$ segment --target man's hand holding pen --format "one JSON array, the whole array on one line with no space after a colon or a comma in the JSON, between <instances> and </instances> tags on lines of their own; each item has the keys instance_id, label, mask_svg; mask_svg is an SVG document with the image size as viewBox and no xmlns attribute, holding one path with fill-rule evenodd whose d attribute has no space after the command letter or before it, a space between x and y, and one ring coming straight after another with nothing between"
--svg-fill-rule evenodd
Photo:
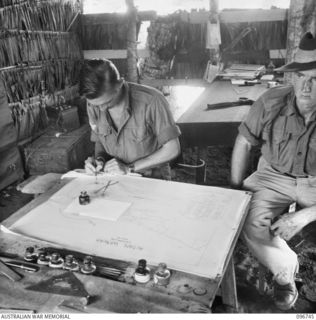
<instances>
[{"instance_id":1,"label":"man's hand holding pen","mask_svg":"<svg viewBox=\"0 0 316 320\"><path fill-rule=\"evenodd\" d=\"M102 172L104 172L108 174L119 175L124 175L129 174L138 175L140 174L135 173L134 170L134 164L132 164L128 165L119 160L114 158L106 162L105 161L102 157L97 157L96 159L93 157L88 157L85 161L85 170L87 174L96 176Z\"/></svg>"},{"instance_id":2,"label":"man's hand holding pen","mask_svg":"<svg viewBox=\"0 0 316 320\"><path fill-rule=\"evenodd\" d=\"M96 175L102 171L103 171L104 166L105 162L104 159L103 159L99 157L95 159L94 157L88 157L85 161L85 169L86 173L92 175Z\"/></svg>"}]
</instances>

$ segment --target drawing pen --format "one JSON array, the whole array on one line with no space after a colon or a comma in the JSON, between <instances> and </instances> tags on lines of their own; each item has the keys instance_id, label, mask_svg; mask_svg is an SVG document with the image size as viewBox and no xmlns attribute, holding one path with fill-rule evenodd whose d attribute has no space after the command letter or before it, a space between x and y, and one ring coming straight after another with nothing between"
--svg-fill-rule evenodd
<instances>
[{"instance_id":1,"label":"drawing pen","mask_svg":"<svg viewBox=\"0 0 316 320\"><path fill-rule=\"evenodd\" d=\"M32 272L36 272L40 269L39 268L37 265L29 264L31 263L26 263L21 261L13 260L8 260L10 261L5 261L5 264L9 266L18 268L22 269L26 271Z\"/></svg>"},{"instance_id":2,"label":"drawing pen","mask_svg":"<svg viewBox=\"0 0 316 320\"><path fill-rule=\"evenodd\" d=\"M101 265L98 267L106 270L109 270L118 272L122 272L124 271L117 268L111 267Z\"/></svg>"}]
</instances>

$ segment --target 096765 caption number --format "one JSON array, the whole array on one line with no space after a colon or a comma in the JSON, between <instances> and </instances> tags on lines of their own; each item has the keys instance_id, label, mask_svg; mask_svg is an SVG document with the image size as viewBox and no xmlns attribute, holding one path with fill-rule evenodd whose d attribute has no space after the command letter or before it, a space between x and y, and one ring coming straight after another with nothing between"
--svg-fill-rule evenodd
<instances>
[{"instance_id":1,"label":"096765 caption number","mask_svg":"<svg viewBox=\"0 0 316 320\"><path fill-rule=\"evenodd\" d=\"M314 314L296 314L296 319L314 319Z\"/></svg>"}]
</instances>

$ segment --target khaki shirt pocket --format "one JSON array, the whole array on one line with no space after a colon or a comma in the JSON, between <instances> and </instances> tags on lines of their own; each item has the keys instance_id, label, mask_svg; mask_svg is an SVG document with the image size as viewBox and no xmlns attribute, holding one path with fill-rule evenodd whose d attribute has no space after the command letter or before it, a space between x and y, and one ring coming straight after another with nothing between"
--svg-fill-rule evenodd
<instances>
[{"instance_id":1,"label":"khaki shirt pocket","mask_svg":"<svg viewBox=\"0 0 316 320\"><path fill-rule=\"evenodd\" d=\"M103 146L105 150L108 154L112 156L116 156L116 142L117 138L113 131L109 128L107 129L102 130L102 132L99 131L98 135L97 135L99 140Z\"/></svg>"},{"instance_id":2,"label":"khaki shirt pocket","mask_svg":"<svg viewBox=\"0 0 316 320\"><path fill-rule=\"evenodd\" d=\"M293 151L294 145L290 142L292 134L288 132L283 135L281 134L283 133L275 132L273 138L272 142L273 144L273 151L274 155L273 157L273 161L276 165L281 166L285 168L289 167L292 160L294 149Z\"/></svg>"},{"instance_id":3,"label":"khaki shirt pocket","mask_svg":"<svg viewBox=\"0 0 316 320\"><path fill-rule=\"evenodd\" d=\"M130 135L131 140L133 140L137 142L141 142L151 137L150 130L145 126L141 127L133 128L128 128L129 133L126 133Z\"/></svg>"},{"instance_id":4,"label":"khaki shirt pocket","mask_svg":"<svg viewBox=\"0 0 316 320\"><path fill-rule=\"evenodd\" d=\"M284 133L280 130L273 130L272 133L265 129L262 134L262 139L265 145L265 150L267 150L268 154L267 160L270 160L271 165L278 167L283 165L284 166L288 165L289 161L288 156L289 158L289 140L291 137L291 133Z\"/></svg>"},{"instance_id":5,"label":"khaki shirt pocket","mask_svg":"<svg viewBox=\"0 0 316 320\"><path fill-rule=\"evenodd\" d=\"M124 142L125 146L124 150L125 158L130 162L136 161L136 160L147 156L157 150L157 140L154 135L152 131L146 125L141 127L128 127L124 128Z\"/></svg>"}]
</instances>

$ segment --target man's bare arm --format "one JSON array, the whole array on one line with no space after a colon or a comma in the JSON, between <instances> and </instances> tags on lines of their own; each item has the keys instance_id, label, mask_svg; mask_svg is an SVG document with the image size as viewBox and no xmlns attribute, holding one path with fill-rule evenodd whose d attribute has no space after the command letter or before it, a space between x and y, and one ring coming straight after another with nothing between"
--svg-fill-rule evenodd
<instances>
[{"instance_id":1,"label":"man's bare arm","mask_svg":"<svg viewBox=\"0 0 316 320\"><path fill-rule=\"evenodd\" d=\"M275 236L277 235L286 240L289 240L311 222L316 221L316 205L310 207L301 209L301 210L295 212L283 214L270 228L272 232Z\"/></svg>"},{"instance_id":2,"label":"man's bare arm","mask_svg":"<svg viewBox=\"0 0 316 320\"><path fill-rule=\"evenodd\" d=\"M179 139L175 138L165 143L162 147L146 157L135 161L134 163L134 171L137 172L155 167L161 164L168 162L172 160L178 156L180 152L180 146ZM116 159L112 159L105 164L104 171L111 173L124 174L128 173L128 168L129 166Z\"/></svg>"},{"instance_id":3,"label":"man's bare arm","mask_svg":"<svg viewBox=\"0 0 316 320\"><path fill-rule=\"evenodd\" d=\"M236 139L232 155L231 168L231 186L234 188L240 188L245 177L249 162L251 148L252 146L251 145L245 137L240 134L239 134Z\"/></svg>"}]
</instances>

